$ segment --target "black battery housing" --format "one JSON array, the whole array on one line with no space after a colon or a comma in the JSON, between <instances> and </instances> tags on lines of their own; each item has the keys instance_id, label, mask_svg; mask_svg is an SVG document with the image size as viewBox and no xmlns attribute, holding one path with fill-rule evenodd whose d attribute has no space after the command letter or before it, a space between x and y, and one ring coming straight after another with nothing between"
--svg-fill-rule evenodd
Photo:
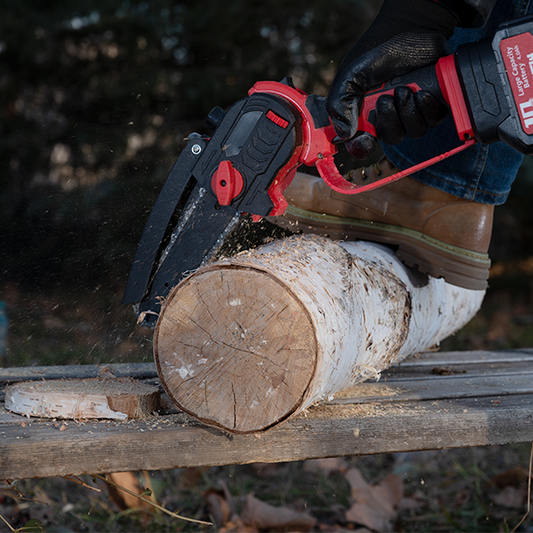
<instances>
[{"instance_id":1,"label":"black battery housing","mask_svg":"<svg viewBox=\"0 0 533 533\"><path fill-rule=\"evenodd\" d=\"M500 48L501 40L526 33L533 33L533 17L527 16L501 25L492 39L486 39L460 46L455 55L455 63L467 105L475 136L478 141L488 144L501 140L520 152L526 154L533 154L533 134L526 133L522 127L518 109L509 80L509 76Z\"/></svg>"}]
</instances>

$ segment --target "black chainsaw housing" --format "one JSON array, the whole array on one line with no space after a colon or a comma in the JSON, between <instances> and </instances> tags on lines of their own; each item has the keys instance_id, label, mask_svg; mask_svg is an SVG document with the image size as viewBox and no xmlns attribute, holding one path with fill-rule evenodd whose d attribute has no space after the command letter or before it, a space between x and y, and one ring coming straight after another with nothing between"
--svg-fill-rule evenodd
<instances>
[{"instance_id":1,"label":"black chainsaw housing","mask_svg":"<svg viewBox=\"0 0 533 533\"><path fill-rule=\"evenodd\" d=\"M253 94L233 105L225 114L217 112L216 120L211 120L212 125L217 125L212 139L193 134L171 170L145 227L129 276L123 302L136 304L140 322L153 327L157 321L162 303L172 289L188 274L210 259L223 244L226 236L236 225L242 212L262 216L270 214L274 205L268 193L270 186L283 167L289 163L301 138L301 120L290 104L274 96L266 94ZM243 177L243 190L227 205L221 205L212 185L213 176L222 161L229 161L234 169Z\"/></svg>"}]
</instances>

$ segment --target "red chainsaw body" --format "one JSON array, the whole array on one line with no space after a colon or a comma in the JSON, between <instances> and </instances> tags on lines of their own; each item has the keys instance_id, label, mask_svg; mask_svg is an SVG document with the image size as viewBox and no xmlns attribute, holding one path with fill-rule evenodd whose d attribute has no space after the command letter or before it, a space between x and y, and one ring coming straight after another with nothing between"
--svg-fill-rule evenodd
<instances>
[{"instance_id":1,"label":"red chainsaw body","mask_svg":"<svg viewBox=\"0 0 533 533\"><path fill-rule=\"evenodd\" d=\"M301 118L302 144L298 146L291 161L281 170L269 189L269 195L274 205L271 216L282 215L288 205L282 193L292 180L298 166L304 164L309 166L315 165L320 175L331 189L344 194L357 194L381 187L431 165L467 148L476 142L460 82L457 73L453 56L447 56L439 61L435 68L443 98L450 107L455 121L459 137L465 142L457 148L386 178L364 186L358 186L346 180L339 171L334 160L337 149L334 140L336 136L335 131L331 123L326 126L317 128L310 109L306 104L308 95L303 91L282 83L274 82L258 82L249 90L249 94L266 93L281 98L293 106ZM385 94L394 94L394 86L389 83L367 94L362 103L358 126L358 131L368 133L375 136L376 132L371 117L379 97ZM419 83L413 82L404 84L417 91L422 89Z\"/></svg>"}]
</instances>

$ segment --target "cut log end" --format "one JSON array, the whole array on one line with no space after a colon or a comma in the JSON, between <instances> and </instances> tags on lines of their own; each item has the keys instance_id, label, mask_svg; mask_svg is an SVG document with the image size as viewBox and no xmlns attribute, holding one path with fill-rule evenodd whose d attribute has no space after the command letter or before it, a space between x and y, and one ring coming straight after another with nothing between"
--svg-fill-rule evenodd
<instances>
[{"instance_id":1,"label":"cut log end","mask_svg":"<svg viewBox=\"0 0 533 533\"><path fill-rule=\"evenodd\" d=\"M200 270L175 288L166 301L159 320L154 340L154 353L159 375L169 396L178 407L206 423L240 433L252 432L267 428L290 416L300 406L316 368L317 342L310 314L289 287L264 270L242 266L219 267Z\"/></svg>"}]
</instances>

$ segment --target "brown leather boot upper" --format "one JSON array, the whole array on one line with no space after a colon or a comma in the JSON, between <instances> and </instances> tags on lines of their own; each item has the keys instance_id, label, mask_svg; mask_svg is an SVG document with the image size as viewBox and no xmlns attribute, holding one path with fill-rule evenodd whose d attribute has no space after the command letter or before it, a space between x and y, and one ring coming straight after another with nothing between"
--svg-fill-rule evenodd
<instances>
[{"instance_id":1,"label":"brown leather boot upper","mask_svg":"<svg viewBox=\"0 0 533 533\"><path fill-rule=\"evenodd\" d=\"M406 177L377 189L359 194L349 195L338 193L329 188L322 179L298 173L285 192L285 196L290 205L310 212L348 219L354 219L381 223L414 230L426 236L455 247L483 254L487 253L491 237L494 206L465 200L422 183L411 177ZM346 178L359 185L364 185L391 175L399 170L384 157L379 163L368 168L351 171Z\"/></svg>"}]
</instances>

